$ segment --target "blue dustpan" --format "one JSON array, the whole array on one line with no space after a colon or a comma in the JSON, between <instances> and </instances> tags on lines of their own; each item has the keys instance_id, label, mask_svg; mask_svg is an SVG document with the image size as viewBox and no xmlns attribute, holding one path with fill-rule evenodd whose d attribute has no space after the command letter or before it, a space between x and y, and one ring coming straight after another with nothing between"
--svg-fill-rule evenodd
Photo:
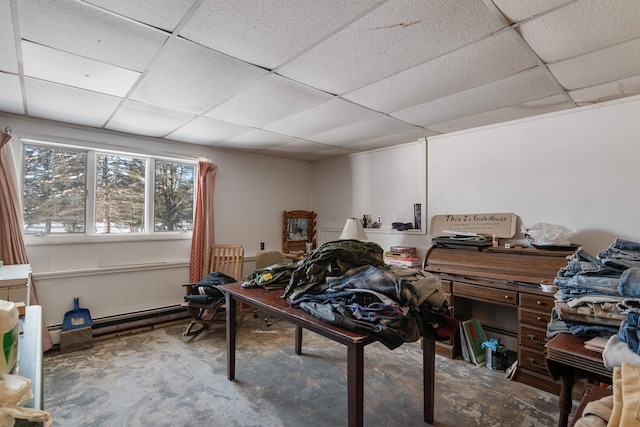
<instances>
[{"instance_id":1,"label":"blue dustpan","mask_svg":"<svg viewBox=\"0 0 640 427\"><path fill-rule=\"evenodd\" d=\"M86 327L91 327L93 324L91 317L90 311L88 309L79 307L79 298L75 297L74 300L74 309L65 313L62 327L62 331L66 331Z\"/></svg>"}]
</instances>

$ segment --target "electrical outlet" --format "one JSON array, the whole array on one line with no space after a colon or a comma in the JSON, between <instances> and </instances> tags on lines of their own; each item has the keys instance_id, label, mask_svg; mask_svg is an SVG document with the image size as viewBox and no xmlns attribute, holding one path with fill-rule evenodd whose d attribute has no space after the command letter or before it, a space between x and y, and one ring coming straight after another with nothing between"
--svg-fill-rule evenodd
<instances>
[{"instance_id":1,"label":"electrical outlet","mask_svg":"<svg viewBox=\"0 0 640 427\"><path fill-rule=\"evenodd\" d=\"M378 216L377 218L377 222L379 223L383 222L381 220L381 216Z\"/></svg>"},{"instance_id":2,"label":"electrical outlet","mask_svg":"<svg viewBox=\"0 0 640 427\"><path fill-rule=\"evenodd\" d=\"M260 250L264 250L265 249L265 245L264 242L261 242L260 245Z\"/></svg>"}]
</instances>

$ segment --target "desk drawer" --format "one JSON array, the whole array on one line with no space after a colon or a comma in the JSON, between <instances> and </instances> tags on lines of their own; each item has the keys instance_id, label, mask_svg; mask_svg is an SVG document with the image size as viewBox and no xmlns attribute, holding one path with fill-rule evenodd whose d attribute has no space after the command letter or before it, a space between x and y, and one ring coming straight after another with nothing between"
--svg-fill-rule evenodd
<instances>
[{"instance_id":1,"label":"desk drawer","mask_svg":"<svg viewBox=\"0 0 640 427\"><path fill-rule=\"evenodd\" d=\"M498 302L504 304L517 305L518 299L518 293L513 291L509 291L468 284L457 282L453 282L453 289L454 297L458 296L481 300L486 300Z\"/></svg>"},{"instance_id":2,"label":"desk drawer","mask_svg":"<svg viewBox=\"0 0 640 427\"><path fill-rule=\"evenodd\" d=\"M520 347L519 350L520 355L519 358L519 367L542 374L547 376L549 375L546 367L545 360L544 356L542 351L536 351L531 349L527 347Z\"/></svg>"},{"instance_id":3,"label":"desk drawer","mask_svg":"<svg viewBox=\"0 0 640 427\"><path fill-rule=\"evenodd\" d=\"M545 297L538 295L520 293L520 307L534 310L538 310L548 312L554 307L554 297Z\"/></svg>"},{"instance_id":4,"label":"desk drawer","mask_svg":"<svg viewBox=\"0 0 640 427\"><path fill-rule=\"evenodd\" d=\"M529 327L524 325L520 325L519 340L520 346L527 347L540 351L544 351L544 346L548 340L546 336L546 329L538 329Z\"/></svg>"},{"instance_id":5,"label":"desk drawer","mask_svg":"<svg viewBox=\"0 0 640 427\"><path fill-rule=\"evenodd\" d=\"M540 312L521 309L519 311L520 323L526 325L534 327L546 328L548 323L550 322L551 312Z\"/></svg>"}]
</instances>

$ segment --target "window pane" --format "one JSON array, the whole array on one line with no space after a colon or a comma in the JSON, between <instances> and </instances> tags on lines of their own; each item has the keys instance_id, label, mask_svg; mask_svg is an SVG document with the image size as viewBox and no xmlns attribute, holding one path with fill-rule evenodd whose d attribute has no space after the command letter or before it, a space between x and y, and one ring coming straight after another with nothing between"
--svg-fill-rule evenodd
<instances>
[{"instance_id":1,"label":"window pane","mask_svg":"<svg viewBox=\"0 0 640 427\"><path fill-rule=\"evenodd\" d=\"M192 230L193 225L194 187L194 165L169 162L156 161L155 174L154 208L155 216L155 231L175 231Z\"/></svg>"},{"instance_id":2,"label":"window pane","mask_svg":"<svg viewBox=\"0 0 640 427\"><path fill-rule=\"evenodd\" d=\"M86 159L86 152L62 148L33 145L24 145L23 203L24 211L25 233L30 234L44 233L83 233L85 229Z\"/></svg>"},{"instance_id":3,"label":"window pane","mask_svg":"<svg viewBox=\"0 0 640 427\"><path fill-rule=\"evenodd\" d=\"M95 232L101 234L144 233L145 191L145 161L141 159L116 155L98 154L96 160L96 217Z\"/></svg>"}]
</instances>

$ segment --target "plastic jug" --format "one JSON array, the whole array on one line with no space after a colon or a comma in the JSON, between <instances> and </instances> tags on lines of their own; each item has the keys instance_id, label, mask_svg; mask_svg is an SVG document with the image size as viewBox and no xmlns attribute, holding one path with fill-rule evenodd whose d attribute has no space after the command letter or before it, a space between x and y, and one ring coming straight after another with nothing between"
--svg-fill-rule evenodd
<instances>
[{"instance_id":1,"label":"plastic jug","mask_svg":"<svg viewBox=\"0 0 640 427\"><path fill-rule=\"evenodd\" d=\"M8 301L0 300L0 335L2 346L0 354L0 374L8 374L13 373L16 367L18 358L19 328L18 322L19 314L15 303Z\"/></svg>"}]
</instances>

